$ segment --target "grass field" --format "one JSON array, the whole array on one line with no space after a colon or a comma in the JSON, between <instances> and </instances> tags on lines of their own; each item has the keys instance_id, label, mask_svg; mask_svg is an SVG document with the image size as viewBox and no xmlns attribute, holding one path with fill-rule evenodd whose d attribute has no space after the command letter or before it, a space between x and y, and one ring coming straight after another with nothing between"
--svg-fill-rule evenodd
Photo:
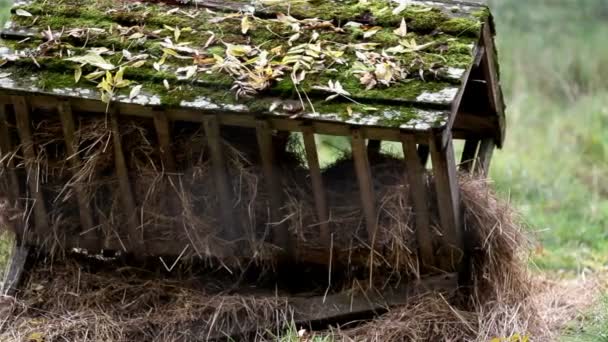
<instances>
[{"instance_id":1,"label":"grass field","mask_svg":"<svg viewBox=\"0 0 608 342\"><path fill-rule=\"evenodd\" d=\"M584 270L598 272L607 270L608 260L608 27L608 0L491 0L491 4L497 21L498 40L503 86L506 96L508 122L507 139L504 149L495 155L491 174L497 189L517 206L538 238L539 246L534 257L535 264L543 271L562 271L574 275ZM567 341L608 341L608 299L600 303L590 314L583 329L566 337ZM0 1L0 6L6 6L7 1Z\"/></svg>"}]
</instances>

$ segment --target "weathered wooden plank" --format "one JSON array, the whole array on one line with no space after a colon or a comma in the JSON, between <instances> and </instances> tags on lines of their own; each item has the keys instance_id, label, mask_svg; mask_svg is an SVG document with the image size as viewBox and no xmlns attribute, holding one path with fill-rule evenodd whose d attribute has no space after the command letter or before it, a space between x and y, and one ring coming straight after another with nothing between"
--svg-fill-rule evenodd
<instances>
[{"instance_id":1,"label":"weathered wooden plank","mask_svg":"<svg viewBox=\"0 0 608 342\"><path fill-rule=\"evenodd\" d=\"M418 147L417 151L418 157L423 167L426 167L429 157L430 153L430 149L428 144L428 140L423 144L419 144Z\"/></svg>"},{"instance_id":2,"label":"weathered wooden plank","mask_svg":"<svg viewBox=\"0 0 608 342\"><path fill-rule=\"evenodd\" d=\"M12 155L14 152L14 148L10 139L11 135L10 134L6 109L6 105L0 105L0 160L2 160L3 165L8 176L9 190L8 196L12 206L16 206L20 195L20 190L18 178L15 169L14 161Z\"/></svg>"},{"instance_id":3,"label":"weathered wooden plank","mask_svg":"<svg viewBox=\"0 0 608 342\"><path fill-rule=\"evenodd\" d=\"M368 140L367 147L367 152L370 157L379 155L381 150L382 141L380 140Z\"/></svg>"},{"instance_id":4,"label":"weathered wooden plank","mask_svg":"<svg viewBox=\"0 0 608 342\"><path fill-rule=\"evenodd\" d=\"M464 146L461 158L460 165L460 169L466 172L470 172L473 168L479 144L479 140L474 138L466 139Z\"/></svg>"},{"instance_id":5,"label":"weathered wooden plank","mask_svg":"<svg viewBox=\"0 0 608 342\"><path fill-rule=\"evenodd\" d=\"M319 221L322 245L329 248L331 240L329 224L329 213L325 190L321 173L314 133L313 133L311 128L303 128L303 138L311 180L317 215Z\"/></svg>"},{"instance_id":6,"label":"weathered wooden plank","mask_svg":"<svg viewBox=\"0 0 608 342\"><path fill-rule=\"evenodd\" d=\"M128 169L122 145L121 136L118 120L118 110L115 106L111 111L110 115L115 161L115 169L119 184L119 188L125 216L127 217L127 231L129 239L130 247L134 252L141 252L143 248L143 236L142 232L139 228L139 223L137 207L131 186L128 173Z\"/></svg>"},{"instance_id":7,"label":"weathered wooden plank","mask_svg":"<svg viewBox=\"0 0 608 342\"><path fill-rule=\"evenodd\" d=\"M409 185L410 195L413 206L415 218L415 229L419 252L420 260L423 266L430 267L435 265L433 246L433 239L432 232L430 228L430 215L426 175L426 170L422 164L418 155L414 138L408 135L403 135L402 140L402 145L404 154L406 169L405 173L407 182Z\"/></svg>"},{"instance_id":8,"label":"weathered wooden plank","mask_svg":"<svg viewBox=\"0 0 608 342\"><path fill-rule=\"evenodd\" d=\"M30 109L25 97L15 96L12 99L14 108L17 127L23 153L26 163L27 172L30 173L27 178L30 192L34 200L33 210L36 227L36 231L39 235L39 237L44 236L49 233L49 224L44 196L40 187L40 174L36 162L37 158L30 126ZM34 170L30 169L34 166Z\"/></svg>"},{"instance_id":9,"label":"weathered wooden plank","mask_svg":"<svg viewBox=\"0 0 608 342\"><path fill-rule=\"evenodd\" d=\"M61 101L57 108L62 125L66 149L71 168L75 173L82 167L82 162L79 156L76 148L74 119L70 103L66 101ZM97 240L100 236L92 229L95 227L93 218L85 192L81 184L75 183L74 188L79 209L79 213L82 231L84 236Z\"/></svg>"},{"instance_id":10,"label":"weathered wooden plank","mask_svg":"<svg viewBox=\"0 0 608 342\"><path fill-rule=\"evenodd\" d=\"M276 164L274 149L272 145L272 131L269 125L266 121L260 120L257 124L256 131L258 144L263 172L267 188L269 192L270 200L270 216L272 229L271 232L271 238L272 242L286 251L290 252L290 242L289 233L285 226L278 223L281 219L282 193L280 171Z\"/></svg>"},{"instance_id":11,"label":"weathered wooden plank","mask_svg":"<svg viewBox=\"0 0 608 342\"><path fill-rule=\"evenodd\" d=\"M219 122L217 116L205 116L204 128L210 153L213 175L215 181L216 189L220 203L220 216L223 222L223 235L226 240L230 241L234 241L243 237L243 233L234 218L233 211L233 205L234 201L231 182L229 178L223 151L222 141Z\"/></svg>"},{"instance_id":12,"label":"weathered wooden plank","mask_svg":"<svg viewBox=\"0 0 608 342\"><path fill-rule=\"evenodd\" d=\"M354 129L351 136L351 146L355 169L359 186L359 192L369 238L370 246L374 249L377 228L376 201L373 185L372 177L365 143L365 139L360 130Z\"/></svg>"},{"instance_id":13,"label":"weathered wooden plank","mask_svg":"<svg viewBox=\"0 0 608 342\"><path fill-rule=\"evenodd\" d=\"M9 262L7 267L2 286L2 294L6 296L14 296L22 280L30 250L30 248L23 245L20 245L15 242L12 249Z\"/></svg>"},{"instance_id":14,"label":"weathered wooden plank","mask_svg":"<svg viewBox=\"0 0 608 342\"><path fill-rule=\"evenodd\" d=\"M441 227L441 231L443 236L442 245L440 252L441 258L437 261L442 269L448 271L460 270L461 264L464 257L463 232L460 203L460 196L452 140L450 137L446 146L442 148L435 139L430 139L430 148L434 174Z\"/></svg>"},{"instance_id":15,"label":"weathered wooden plank","mask_svg":"<svg viewBox=\"0 0 608 342\"><path fill-rule=\"evenodd\" d=\"M505 106L501 91L497 67L497 59L495 51L495 47L493 37L491 30L490 24L486 22L483 26L482 33L482 38L484 49L484 53L481 61L481 65L488 87L488 95L492 106L498 118L500 137L498 137L498 143L500 147L504 141L506 129L506 121L504 111Z\"/></svg>"},{"instance_id":16,"label":"weathered wooden plank","mask_svg":"<svg viewBox=\"0 0 608 342\"><path fill-rule=\"evenodd\" d=\"M423 278L417 281L405 283L395 288L388 288L382 291L374 289L364 290L358 293L346 292L326 296L308 297L288 297L288 304L293 310L295 323L305 323L317 321L337 320L367 313L378 314L385 312L392 307L406 305L415 297L426 293L437 292L452 292L458 287L457 275L451 273L442 275Z\"/></svg>"},{"instance_id":17,"label":"weathered wooden plank","mask_svg":"<svg viewBox=\"0 0 608 342\"><path fill-rule=\"evenodd\" d=\"M477 157L475 168L475 173L484 177L488 175L490 167L491 160L493 155L493 152L496 146L495 140L491 138L481 140Z\"/></svg>"},{"instance_id":18,"label":"weathered wooden plank","mask_svg":"<svg viewBox=\"0 0 608 342\"><path fill-rule=\"evenodd\" d=\"M170 126L169 121L164 111L158 110L153 110L153 116L154 124L157 137L159 143L159 147L161 158L163 162L163 168L165 172L171 173L175 173L176 169L176 165L171 148L171 141Z\"/></svg>"}]
</instances>

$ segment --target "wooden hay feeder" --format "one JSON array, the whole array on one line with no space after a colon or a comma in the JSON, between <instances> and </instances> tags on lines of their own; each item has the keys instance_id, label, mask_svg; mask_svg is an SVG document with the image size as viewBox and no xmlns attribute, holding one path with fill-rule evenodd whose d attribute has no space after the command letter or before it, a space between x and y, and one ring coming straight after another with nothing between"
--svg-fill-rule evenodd
<instances>
[{"instance_id":1,"label":"wooden hay feeder","mask_svg":"<svg viewBox=\"0 0 608 342\"><path fill-rule=\"evenodd\" d=\"M2 223L15 232L17 244L5 288L16 287L28 250L51 252L83 249L93 253L110 249L136 255L183 255L187 246L168 239L157 241L144 239L145 229L157 222L142 214L143 200L135 191L138 142L148 141L147 153L161 179L167 180L166 197L171 198L182 183L184 148L193 144L182 132L202 132L211 181L201 196L212 193L218 205L210 215L218 218L218 240L238 251L245 249L239 244L253 236L275 247L288 263L296 258L298 245L283 219L282 160L289 134L301 133L309 175L305 180L313 193L320 245L331 246L330 216L315 135L349 136L368 245L375 249L373 237L377 228L377 208L369 157L379 153L382 142L398 142L403 149L404 167L415 219L415 236L420 264L428 270L466 273L466 248L460 204L454 139L465 140L460 166L463 171L486 174L495 145L501 147L505 131L504 108L499 82L492 18L485 5L456 1L412 1L407 5L385 0L251 2L237 1L144 2L87 0L54 2L33 0L18 2L12 10L12 19L2 33L2 68L0 75L0 193L5 211ZM228 144L238 150L250 150L254 166L259 166L266 210L267 231L247 232L235 215L235 179L227 153ZM110 155L110 162L98 171L83 174L79 171L100 155ZM431 235L429 207L438 207L441 236L439 240ZM103 195L92 196L87 184L94 184L96 178L110 177ZM432 197L427 191L426 164L430 155L436 195ZM168 216L185 215L167 200ZM104 197L117 199L111 209L104 208ZM104 146L97 155L91 153L91 145ZM63 202L70 208L59 213L54 209ZM103 124L86 126L87 120L97 120ZM75 228L67 231L67 217Z\"/></svg>"}]
</instances>

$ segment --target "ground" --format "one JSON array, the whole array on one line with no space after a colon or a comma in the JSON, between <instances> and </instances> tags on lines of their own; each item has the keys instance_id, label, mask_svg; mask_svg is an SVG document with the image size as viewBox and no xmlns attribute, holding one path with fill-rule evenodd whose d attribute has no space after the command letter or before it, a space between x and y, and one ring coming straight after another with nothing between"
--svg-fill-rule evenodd
<instances>
[{"instance_id":1,"label":"ground","mask_svg":"<svg viewBox=\"0 0 608 342\"><path fill-rule=\"evenodd\" d=\"M564 287L572 286L571 294L586 293L590 282L597 280L598 288L606 284L601 275L608 272L608 141L608 63L608 45L604 44L608 33L608 3L604 0L588 0L582 3L566 0L541 1L493 0L492 5L496 19L503 85L506 95L508 126L506 145L493 159L492 176L498 190L515 204L524 216L539 242L533 260L538 273L559 281ZM576 308L582 310L580 318L566 324L563 341L608 341L608 299L598 295L588 297Z\"/></svg>"}]
</instances>

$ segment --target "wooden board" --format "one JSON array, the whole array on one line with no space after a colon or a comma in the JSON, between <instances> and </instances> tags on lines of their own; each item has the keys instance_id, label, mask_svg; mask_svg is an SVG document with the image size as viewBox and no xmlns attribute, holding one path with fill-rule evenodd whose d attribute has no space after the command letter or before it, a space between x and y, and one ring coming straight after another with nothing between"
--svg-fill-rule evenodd
<instances>
[{"instance_id":1,"label":"wooden board","mask_svg":"<svg viewBox=\"0 0 608 342\"><path fill-rule=\"evenodd\" d=\"M30 251L29 247L27 247L14 243L10 256L9 262L7 267L2 286L2 295L14 296L20 284L25 271L26 264Z\"/></svg>"}]
</instances>

